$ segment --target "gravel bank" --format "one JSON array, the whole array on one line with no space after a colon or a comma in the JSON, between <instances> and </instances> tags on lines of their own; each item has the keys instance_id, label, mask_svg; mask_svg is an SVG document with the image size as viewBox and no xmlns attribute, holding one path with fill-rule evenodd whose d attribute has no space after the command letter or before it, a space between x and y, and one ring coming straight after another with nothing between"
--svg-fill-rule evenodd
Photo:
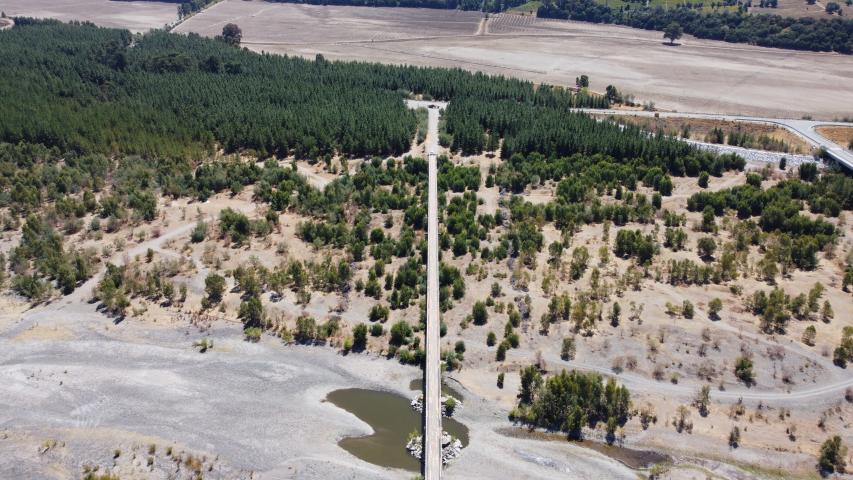
<instances>
[{"instance_id":1,"label":"gravel bank","mask_svg":"<svg viewBox=\"0 0 853 480\"><path fill-rule=\"evenodd\" d=\"M692 140L683 140L703 150L720 154L726 154L733 153L742 157L748 162L756 162L763 163L778 164L782 158L786 158L788 165L794 166L804 163L812 163L816 161L812 155L793 154L750 149L734 146L708 143Z\"/></svg>"}]
</instances>

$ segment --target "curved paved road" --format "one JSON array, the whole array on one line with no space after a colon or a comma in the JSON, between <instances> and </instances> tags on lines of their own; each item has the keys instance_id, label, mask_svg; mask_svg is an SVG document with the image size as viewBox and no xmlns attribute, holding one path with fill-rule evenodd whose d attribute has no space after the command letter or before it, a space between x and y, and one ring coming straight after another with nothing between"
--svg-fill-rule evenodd
<instances>
[{"instance_id":1,"label":"curved paved road","mask_svg":"<svg viewBox=\"0 0 853 480\"><path fill-rule=\"evenodd\" d=\"M845 149L819 134L816 130L817 127L826 126L841 126L853 128L853 123L845 122L822 121L772 118L718 114L683 112L659 112L631 111L607 109L577 109L583 112L610 115L650 117L658 116L662 118L691 118L715 120L761 123L778 125L801 137L814 147L824 147L832 158L849 170L853 171L853 152Z\"/></svg>"}]
</instances>

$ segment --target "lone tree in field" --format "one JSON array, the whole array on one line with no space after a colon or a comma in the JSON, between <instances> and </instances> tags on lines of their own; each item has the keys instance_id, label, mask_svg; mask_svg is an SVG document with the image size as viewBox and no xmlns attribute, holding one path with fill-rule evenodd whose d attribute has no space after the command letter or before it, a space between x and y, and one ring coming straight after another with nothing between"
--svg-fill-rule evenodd
<instances>
[{"instance_id":1,"label":"lone tree in field","mask_svg":"<svg viewBox=\"0 0 853 480\"><path fill-rule=\"evenodd\" d=\"M239 26L232 23L228 23L223 27L221 39L232 46L239 46L241 42L242 36L242 32Z\"/></svg>"},{"instance_id":2,"label":"lone tree in field","mask_svg":"<svg viewBox=\"0 0 853 480\"><path fill-rule=\"evenodd\" d=\"M683 34L683 29L681 25L677 22L673 22L668 25L664 31L664 38L670 40L670 45L674 45L676 40L680 39Z\"/></svg>"}]
</instances>

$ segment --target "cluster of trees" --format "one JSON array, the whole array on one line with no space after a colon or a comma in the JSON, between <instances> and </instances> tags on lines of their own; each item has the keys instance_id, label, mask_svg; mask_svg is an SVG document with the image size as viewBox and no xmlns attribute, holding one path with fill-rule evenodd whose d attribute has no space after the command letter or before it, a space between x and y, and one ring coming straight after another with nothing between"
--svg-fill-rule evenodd
<instances>
[{"instance_id":1,"label":"cluster of trees","mask_svg":"<svg viewBox=\"0 0 853 480\"><path fill-rule=\"evenodd\" d=\"M452 249L454 256L460 256L470 252L474 255L479 251L481 239L485 239L490 226L495 226L488 221L489 216L481 215L478 220L476 213L478 202L475 192L467 192L461 196L456 196L446 205L444 222L445 228L440 237L440 245L443 250Z\"/></svg>"},{"instance_id":2,"label":"cluster of trees","mask_svg":"<svg viewBox=\"0 0 853 480\"><path fill-rule=\"evenodd\" d=\"M608 437L613 438L617 427L623 425L630 417L630 393L626 387L617 385L613 378L609 378L606 382L600 374L565 370L544 379L537 366L529 366L520 371L521 383L518 397L520 402L510 415L513 420L529 425L546 428L550 430L566 432L570 438L578 439L582 438L582 427L587 426L594 428L600 422L606 422Z\"/></svg>"},{"instance_id":3,"label":"cluster of trees","mask_svg":"<svg viewBox=\"0 0 853 480\"><path fill-rule=\"evenodd\" d=\"M853 21L836 17L828 19L800 18L765 14L753 15L746 13L744 9L707 12L681 6L666 8L659 6L642 6L637 8L613 7L591 0L546 0L538 10L538 17L578 20L597 23L612 23L650 30L664 31L674 23L682 27L684 32L702 38L737 43L746 43L769 47L819 51L834 51L842 53L853 53Z\"/></svg>"},{"instance_id":4,"label":"cluster of trees","mask_svg":"<svg viewBox=\"0 0 853 480\"><path fill-rule=\"evenodd\" d=\"M772 138L765 134L761 134L756 138L748 132L744 131L739 128L725 132L720 127L714 127L706 136L705 140L711 143L732 145L747 148L759 149L773 151L788 151L789 145L784 141Z\"/></svg>"},{"instance_id":5,"label":"cluster of trees","mask_svg":"<svg viewBox=\"0 0 853 480\"><path fill-rule=\"evenodd\" d=\"M561 182L556 193L567 203L580 203L602 194L612 193L617 200L631 200L639 182L656 190L663 196L670 195L672 187L672 176L698 176L702 172L710 172L717 176L728 170L741 170L745 164L743 159L733 155L714 156L706 152L695 151L689 145L668 137L649 137L638 131L641 138L634 138L635 132L628 127L623 131L613 124L617 131L606 130L611 135L612 146L600 145L603 154L587 154L599 150L592 138L592 144L581 147L586 154L575 154L566 156L545 147L535 151L551 155L547 157L540 153L520 154L513 155L497 169L494 183L512 192L520 193L528 186L551 180ZM604 134L593 129L577 133L574 142L586 142L588 137ZM618 150L616 146L623 142L633 143L634 139L638 143ZM625 189L629 189L630 196L625 196ZM605 122L597 122L601 125L611 125Z\"/></svg>"},{"instance_id":6,"label":"cluster of trees","mask_svg":"<svg viewBox=\"0 0 853 480\"><path fill-rule=\"evenodd\" d=\"M180 264L176 262L157 262L144 270L139 264L121 265L108 264L106 272L96 287L94 293L94 298L100 302L100 308L109 314L119 317L124 316L132 298L141 297L154 301L163 301L165 305L180 304L186 300L187 292L187 287L185 283L176 284L171 278L179 273ZM147 262L151 262L153 252L149 252Z\"/></svg>"},{"instance_id":7,"label":"cluster of trees","mask_svg":"<svg viewBox=\"0 0 853 480\"><path fill-rule=\"evenodd\" d=\"M836 435L829 438L822 444L818 461L818 468L822 476L829 476L836 472L841 474L846 473L847 466L846 462L847 452L847 448L844 444L840 436Z\"/></svg>"},{"instance_id":8,"label":"cluster of trees","mask_svg":"<svg viewBox=\"0 0 853 480\"><path fill-rule=\"evenodd\" d=\"M317 291L346 293L349 289L352 276L352 266L344 259L335 260L328 255L320 261L316 262L308 260L304 261L292 259L272 269L268 269L256 262L246 266L239 266L230 273L235 281L236 291L243 292L244 300L255 298L260 305L259 296L265 292L272 292L275 297L281 297L286 288L296 293L300 303L307 304L310 299L309 288ZM225 290L225 278L215 272L206 276L205 285L206 296L203 302L206 309L217 305L222 301ZM258 320L263 317L251 317Z\"/></svg>"},{"instance_id":9,"label":"cluster of trees","mask_svg":"<svg viewBox=\"0 0 853 480\"><path fill-rule=\"evenodd\" d=\"M847 363L853 361L853 327L845 326L842 333L842 337L838 347L837 346L833 352L833 361L838 367L846 368Z\"/></svg>"},{"instance_id":10,"label":"cluster of trees","mask_svg":"<svg viewBox=\"0 0 853 480\"><path fill-rule=\"evenodd\" d=\"M251 148L263 155L275 153L315 157L334 152L357 155L372 153L400 153L408 149L415 126L414 114L404 106L396 89L401 79L379 80L385 74L395 77L392 69L254 54L231 47L225 42L153 31L132 45L130 32L98 28L91 25L67 25L57 22L22 19L4 39L12 71L0 81L0 90L7 101L0 115L0 138L11 142L28 141L80 152L116 152L169 156L197 156L218 144L231 151Z\"/></svg>"},{"instance_id":11,"label":"cluster of trees","mask_svg":"<svg viewBox=\"0 0 853 480\"><path fill-rule=\"evenodd\" d=\"M813 164L809 169L803 164L800 171L801 179L787 180L765 190L753 183L715 192L697 192L688 199L688 209L692 211L704 211L708 216L724 214L727 209L735 209L738 217L744 219L759 215L758 225L764 232L778 234L782 245L787 253L784 257L799 268L809 270L817 267L817 253L828 244L835 241L837 233L833 224L820 217L814 218L801 214L805 201L812 213L835 217L842 211L853 208L853 178L841 173L827 173L817 178Z\"/></svg>"},{"instance_id":12,"label":"cluster of trees","mask_svg":"<svg viewBox=\"0 0 853 480\"><path fill-rule=\"evenodd\" d=\"M515 104L528 107L527 116L537 116L542 109L552 110L551 123L570 107L608 105L607 98L500 77L491 77L455 70L329 62L320 57L314 61L253 53L232 47L228 42L152 31L133 43L128 31L103 29L90 25L68 25L53 21L20 19L16 28L4 37L12 70L0 82L0 90L6 101L0 109L0 139L12 142L26 141L78 152L135 153L152 156L199 158L219 145L228 151L251 150L262 156L275 154L317 158L336 153L347 155L399 154L408 150L416 129L416 115L402 103L401 96L413 92L454 101L448 112L447 130L462 141L467 130L478 131L470 137L483 137L483 118L491 124L512 111ZM465 151L482 149L476 139Z\"/></svg>"},{"instance_id":13,"label":"cluster of trees","mask_svg":"<svg viewBox=\"0 0 853 480\"><path fill-rule=\"evenodd\" d=\"M614 247L614 254L620 257L636 257L639 264L646 264L650 263L653 257L657 252L659 248L653 236L649 234L643 235L641 231L637 230L622 229L617 232L616 241Z\"/></svg>"},{"instance_id":14,"label":"cluster of trees","mask_svg":"<svg viewBox=\"0 0 853 480\"><path fill-rule=\"evenodd\" d=\"M804 293L794 296L787 294L783 289L776 287L768 293L759 289L747 300L747 305L754 315L761 317L761 329L767 333L784 333L789 319L793 317L799 320L806 320L811 319L812 315L819 314L822 321L829 322L834 317L834 313L828 300L820 301L825 290L821 283L816 283L810 290L808 294Z\"/></svg>"},{"instance_id":15,"label":"cluster of trees","mask_svg":"<svg viewBox=\"0 0 853 480\"><path fill-rule=\"evenodd\" d=\"M16 144L0 143L0 207L8 207L15 216L23 215L36 211L49 202L57 202L57 216L63 219L78 218L96 209L93 192L102 188L107 181L107 175L114 163L102 155L78 155L71 152L62 152L56 148L48 148L42 145L25 143ZM71 200L68 196L87 192L87 199Z\"/></svg>"},{"instance_id":16,"label":"cluster of trees","mask_svg":"<svg viewBox=\"0 0 853 480\"><path fill-rule=\"evenodd\" d=\"M178 15L182 18L201 10L212 3L217 0L142 0L145 1L162 1L168 3L174 3L178 4ZM121 1L132 1L130 0L118 0Z\"/></svg>"},{"instance_id":17,"label":"cluster of trees","mask_svg":"<svg viewBox=\"0 0 853 480\"><path fill-rule=\"evenodd\" d=\"M668 274L667 282L672 285L703 285L711 283L719 283L720 277L716 275L716 269L711 265L703 264L699 264L689 259L680 259L682 260L671 259L667 264L666 270Z\"/></svg>"},{"instance_id":18,"label":"cluster of trees","mask_svg":"<svg viewBox=\"0 0 853 480\"><path fill-rule=\"evenodd\" d=\"M178 17L182 18L200 11L217 0L142 0L145 1L154 1L170 3L178 3ZM130 0L118 0L121 1L132 1Z\"/></svg>"},{"instance_id":19,"label":"cluster of trees","mask_svg":"<svg viewBox=\"0 0 853 480\"><path fill-rule=\"evenodd\" d=\"M452 305L452 301L457 301L462 299L466 292L465 280L461 272L454 266L441 262L439 268L440 303L442 311L448 310ZM425 271L422 277L425 285Z\"/></svg>"},{"instance_id":20,"label":"cluster of trees","mask_svg":"<svg viewBox=\"0 0 853 480\"><path fill-rule=\"evenodd\" d=\"M609 103L608 97L599 97L567 91L556 87L540 86L531 94L526 96L482 93L475 95L456 96L446 110L447 131L456 137L461 134L481 138L479 143L469 147L467 153L480 153L486 138L485 133L503 138L501 154L505 160L517 153L526 155L535 151L552 156L570 156L577 153L590 155L598 153L625 160L639 158L651 166L658 166L673 174L680 175L696 166L696 174L700 170L711 170L709 164L717 157L703 153L685 143L663 135L650 137L636 126L621 126L611 122L599 122L584 114L572 111L577 106L606 107Z\"/></svg>"},{"instance_id":21,"label":"cluster of trees","mask_svg":"<svg viewBox=\"0 0 853 480\"><path fill-rule=\"evenodd\" d=\"M673 250L674 251L684 250L687 239L687 233L681 228L666 228L664 234L664 246Z\"/></svg>"},{"instance_id":22,"label":"cluster of trees","mask_svg":"<svg viewBox=\"0 0 853 480\"><path fill-rule=\"evenodd\" d=\"M179 16L184 17L201 10L216 0L170 0L175 3L179 3L178 10L179 8Z\"/></svg>"},{"instance_id":23,"label":"cluster of trees","mask_svg":"<svg viewBox=\"0 0 853 480\"><path fill-rule=\"evenodd\" d=\"M301 315L297 318L295 328L291 333L294 341L301 344L325 344L328 339L338 334L341 329L340 320L336 317L331 317L325 322L319 323L313 317L306 315Z\"/></svg>"},{"instance_id":24,"label":"cluster of trees","mask_svg":"<svg viewBox=\"0 0 853 480\"><path fill-rule=\"evenodd\" d=\"M389 297L390 305L392 309L403 309L407 308L415 302L419 297L422 289L425 288L425 269L423 263L414 258L409 258L397 271L392 280L393 289Z\"/></svg>"},{"instance_id":25,"label":"cluster of trees","mask_svg":"<svg viewBox=\"0 0 853 480\"><path fill-rule=\"evenodd\" d=\"M269 234L272 229L272 225L277 224L278 216L274 211L270 211L271 215L266 218L255 220L251 220L244 214L227 207L221 211L219 217L220 236L228 238L234 244L238 246L243 244L250 236L255 235L263 237Z\"/></svg>"},{"instance_id":26,"label":"cluster of trees","mask_svg":"<svg viewBox=\"0 0 853 480\"><path fill-rule=\"evenodd\" d=\"M165 185L161 180L180 177L185 165L181 162L165 164L165 162L140 162L138 158L130 157L114 161L100 154L80 154L28 143L10 144L0 142L0 207L9 207L11 215L5 219L3 228L18 229L20 217L39 211L51 226L60 226L64 234L74 234L84 229L83 218L94 213L97 218L88 226L92 230L114 231L128 221L150 221L157 215L156 187Z\"/></svg>"},{"instance_id":27,"label":"cluster of trees","mask_svg":"<svg viewBox=\"0 0 853 480\"><path fill-rule=\"evenodd\" d=\"M515 328L520 326L522 318L522 314L513 303L494 302L495 295L491 295L485 302L481 301L476 302L472 308L472 313L466 318L466 322L470 320L476 325L485 325L489 317L487 307L494 306L496 312L503 313L505 308L509 318L504 326L504 337L498 345L495 357L496 361L501 362L506 360L506 355L509 350L515 348L519 348L521 339ZM498 338L494 331L489 331L486 338L486 345L489 347L495 346Z\"/></svg>"},{"instance_id":28,"label":"cluster of trees","mask_svg":"<svg viewBox=\"0 0 853 480\"><path fill-rule=\"evenodd\" d=\"M63 294L71 293L81 283L91 277L98 260L94 252L73 250L66 250L62 237L45 219L37 215L33 214L28 216L22 230L20 243L9 252L9 268L15 275L12 286L16 292L36 302L46 299L55 285ZM6 262L5 255L0 262L0 279L5 275Z\"/></svg>"},{"instance_id":29,"label":"cluster of trees","mask_svg":"<svg viewBox=\"0 0 853 480\"><path fill-rule=\"evenodd\" d=\"M439 190L449 190L458 193L468 190L475 192L479 190L481 179L480 171L478 166L463 167L454 165L444 154L438 158L439 170Z\"/></svg>"},{"instance_id":30,"label":"cluster of trees","mask_svg":"<svg viewBox=\"0 0 853 480\"><path fill-rule=\"evenodd\" d=\"M549 303L547 312L543 313L540 319L540 332L544 334L548 333L551 324L567 321L571 318L572 306L571 298L568 293L553 296Z\"/></svg>"}]
</instances>

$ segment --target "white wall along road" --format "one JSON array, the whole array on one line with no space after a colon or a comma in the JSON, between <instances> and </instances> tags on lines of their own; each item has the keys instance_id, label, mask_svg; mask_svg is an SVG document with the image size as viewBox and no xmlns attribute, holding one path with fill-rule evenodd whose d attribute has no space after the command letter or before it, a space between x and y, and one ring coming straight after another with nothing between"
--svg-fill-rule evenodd
<instances>
[{"instance_id":1,"label":"white wall along road","mask_svg":"<svg viewBox=\"0 0 853 480\"><path fill-rule=\"evenodd\" d=\"M732 115L682 112L659 112L633 111L606 109L576 109L583 112L609 115L672 118L690 118L729 121L734 121L771 124L780 126L799 136L812 146L825 149L830 157L849 171L853 171L853 153L819 134L816 129L822 126L839 126L853 128L853 123L847 122L817 121L812 120L771 118Z\"/></svg>"}]
</instances>

